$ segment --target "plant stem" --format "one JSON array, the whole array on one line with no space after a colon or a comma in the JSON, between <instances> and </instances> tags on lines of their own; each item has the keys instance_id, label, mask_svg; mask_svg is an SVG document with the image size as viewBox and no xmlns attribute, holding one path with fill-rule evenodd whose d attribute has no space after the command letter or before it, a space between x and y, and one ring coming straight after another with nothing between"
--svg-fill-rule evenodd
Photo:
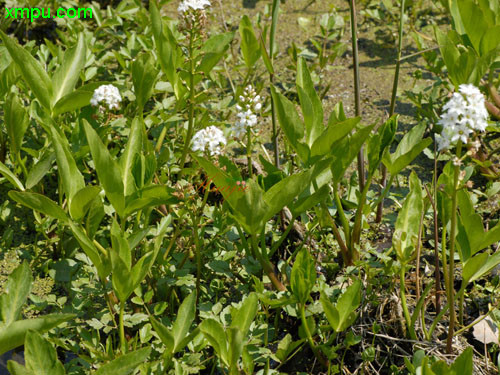
<instances>
[{"instance_id":1,"label":"plant stem","mask_svg":"<svg viewBox=\"0 0 500 375\"><path fill-rule=\"evenodd\" d=\"M362 191L358 202L358 206L356 211L355 220L354 226L351 235L351 239L349 247L350 252L352 252L352 255L358 258L359 254L355 248L355 245L359 244L360 240L362 223L363 211L367 195L371 182L373 175L369 175L365 185Z\"/></svg>"},{"instance_id":2,"label":"plant stem","mask_svg":"<svg viewBox=\"0 0 500 375\"><path fill-rule=\"evenodd\" d=\"M125 305L124 301L120 301L120 305L119 322L119 330L121 346L121 350L122 354L126 354L126 344L124 330L124 305Z\"/></svg>"},{"instance_id":3,"label":"plant stem","mask_svg":"<svg viewBox=\"0 0 500 375\"><path fill-rule=\"evenodd\" d=\"M310 331L309 328L306 318L305 313L305 308L304 304L300 303L299 306L301 316L301 320L307 337L308 342L313 352L316 357L325 368L328 368L328 363L325 359L321 354L315 344Z\"/></svg>"},{"instance_id":4,"label":"plant stem","mask_svg":"<svg viewBox=\"0 0 500 375\"><path fill-rule=\"evenodd\" d=\"M338 184L335 184L333 189L334 193L334 197L337 208L337 211L339 215L340 220L344 229L345 237L347 243L350 243L350 230L349 223L346 217L338 192Z\"/></svg>"},{"instance_id":5,"label":"plant stem","mask_svg":"<svg viewBox=\"0 0 500 375\"><path fill-rule=\"evenodd\" d=\"M354 76L355 102L355 115L356 117L360 116L361 112L360 107L360 87L359 62L357 32L356 4L355 0L350 0L350 13L351 21L352 43L353 56ZM364 153L364 149L362 146L358 154L357 163L358 174L359 180L360 190L364 190L365 180Z\"/></svg>"},{"instance_id":6,"label":"plant stem","mask_svg":"<svg viewBox=\"0 0 500 375\"><path fill-rule=\"evenodd\" d=\"M247 128L247 153L248 170L249 172L249 177L251 178L253 177L252 158L251 160L252 147L251 132L251 128L249 125Z\"/></svg>"},{"instance_id":7,"label":"plant stem","mask_svg":"<svg viewBox=\"0 0 500 375\"><path fill-rule=\"evenodd\" d=\"M404 16L405 0L401 0L400 17L398 46L397 57L394 79L392 91L391 101L389 114L389 118L393 116L395 111L397 91L399 79L400 69L401 63L403 32L404 20ZM382 219L384 199L383 197L377 208L376 220L375 221L376 223L380 223ZM385 165L382 165L381 171L382 175L381 182L381 189L385 188L387 181L387 169Z\"/></svg>"},{"instance_id":8,"label":"plant stem","mask_svg":"<svg viewBox=\"0 0 500 375\"><path fill-rule=\"evenodd\" d=\"M404 315L411 339L416 341L416 335L414 329L411 324L411 318L406 301L405 282L405 265L401 263L400 276L400 297Z\"/></svg>"},{"instance_id":9,"label":"plant stem","mask_svg":"<svg viewBox=\"0 0 500 375\"><path fill-rule=\"evenodd\" d=\"M454 295L454 270L455 266L454 262L456 229L457 221L457 195L459 176L460 169L459 165L454 165L454 176L452 198L451 224L450 243L450 254L448 276L448 294L450 310L449 325L447 341L447 353L451 355L452 349L452 341L454 334L454 329L456 314L455 316ZM458 142L457 149L457 158L460 159L462 146L461 140Z\"/></svg>"},{"instance_id":10,"label":"plant stem","mask_svg":"<svg viewBox=\"0 0 500 375\"><path fill-rule=\"evenodd\" d=\"M180 168L178 179L179 180L181 179L186 158L189 147L194 129L194 123L195 101L195 86L194 82L195 70L195 63L193 54L194 44L194 31L190 30L189 50L190 70L190 89L189 108L188 129L185 141L184 147L179 166Z\"/></svg>"},{"instance_id":11,"label":"plant stem","mask_svg":"<svg viewBox=\"0 0 500 375\"><path fill-rule=\"evenodd\" d=\"M279 291L285 291L286 287L280 281L275 273L273 264L269 260L265 258L261 251L260 251L257 238L255 234L252 234L251 238L252 240L252 245L254 253L257 257L257 259L261 265L264 271L271 281L274 287Z\"/></svg>"},{"instance_id":12,"label":"plant stem","mask_svg":"<svg viewBox=\"0 0 500 375\"><path fill-rule=\"evenodd\" d=\"M272 9L272 21L270 35L269 50L270 48L269 57L272 65L274 61L274 54L273 54L275 42L275 37L277 26L278 21L280 0L273 0ZM274 151L275 162L276 168L280 168L279 153L279 149L277 129L276 113L275 104L273 99L271 96L272 125L273 132L272 139ZM270 83L272 86L274 79L274 74L270 74Z\"/></svg>"}]
</instances>

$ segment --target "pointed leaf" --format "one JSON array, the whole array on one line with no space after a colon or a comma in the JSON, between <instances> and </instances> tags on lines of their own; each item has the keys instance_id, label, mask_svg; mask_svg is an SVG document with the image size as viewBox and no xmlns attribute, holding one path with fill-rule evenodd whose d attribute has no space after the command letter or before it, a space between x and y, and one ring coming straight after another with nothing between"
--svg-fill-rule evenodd
<instances>
[{"instance_id":1,"label":"pointed leaf","mask_svg":"<svg viewBox=\"0 0 500 375\"><path fill-rule=\"evenodd\" d=\"M25 189L22 183L17 177L6 165L1 162L0 163L0 174L4 176L14 187L22 191L26 190Z\"/></svg>"},{"instance_id":2,"label":"pointed leaf","mask_svg":"<svg viewBox=\"0 0 500 375\"><path fill-rule=\"evenodd\" d=\"M54 347L37 332L32 330L29 330L26 335L25 340L25 354L26 368L31 371L35 375L64 375L65 373L64 367L58 359L56 351Z\"/></svg>"},{"instance_id":3,"label":"pointed leaf","mask_svg":"<svg viewBox=\"0 0 500 375\"><path fill-rule=\"evenodd\" d=\"M310 148L324 130L323 121L323 107L320 99L314 87L306 61L303 57L300 57L297 66L297 87L306 129L306 143Z\"/></svg>"},{"instance_id":4,"label":"pointed leaf","mask_svg":"<svg viewBox=\"0 0 500 375\"><path fill-rule=\"evenodd\" d=\"M196 293L192 292L189 296L185 298L180 307L177 313L177 317L173 325L172 330L172 334L174 338L175 345L174 349L174 353L175 353L184 348L179 347L182 342L189 332L191 326L194 320L196 311Z\"/></svg>"},{"instance_id":5,"label":"pointed leaf","mask_svg":"<svg viewBox=\"0 0 500 375\"><path fill-rule=\"evenodd\" d=\"M16 156L20 152L24 136L29 124L29 119L28 114L24 107L14 93L10 93L7 97L4 107L4 120L10 141L10 149L12 154Z\"/></svg>"},{"instance_id":6,"label":"pointed leaf","mask_svg":"<svg viewBox=\"0 0 500 375\"><path fill-rule=\"evenodd\" d=\"M118 357L112 361L100 367L93 375L127 375L131 373L143 363L147 361L151 351L151 348L144 348L137 350Z\"/></svg>"},{"instance_id":7,"label":"pointed leaf","mask_svg":"<svg viewBox=\"0 0 500 375\"><path fill-rule=\"evenodd\" d=\"M0 306L2 323L6 326L12 323L18 319L21 312L22 307L26 301L30 292L33 280L28 263L25 260L21 265L16 268L9 276L5 286L4 287L4 292L0 297Z\"/></svg>"},{"instance_id":8,"label":"pointed leaf","mask_svg":"<svg viewBox=\"0 0 500 375\"><path fill-rule=\"evenodd\" d=\"M258 298L255 292L251 292L248 296L243 302L240 308L236 312L232 320L230 328L231 327L241 330L243 339L246 337L251 324L256 316L258 308Z\"/></svg>"},{"instance_id":9,"label":"pointed leaf","mask_svg":"<svg viewBox=\"0 0 500 375\"><path fill-rule=\"evenodd\" d=\"M55 202L43 195L35 193L11 191L8 193L10 198L23 205L32 209L40 212L46 215L57 219L63 223L68 225L69 218L61 207L55 203Z\"/></svg>"}]
</instances>

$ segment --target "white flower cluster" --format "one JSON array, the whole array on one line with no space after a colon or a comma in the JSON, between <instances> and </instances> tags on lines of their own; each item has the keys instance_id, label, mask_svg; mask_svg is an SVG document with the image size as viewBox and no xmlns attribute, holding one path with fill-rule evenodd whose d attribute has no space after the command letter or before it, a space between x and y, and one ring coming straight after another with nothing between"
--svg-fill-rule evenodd
<instances>
[{"instance_id":1,"label":"white flower cluster","mask_svg":"<svg viewBox=\"0 0 500 375\"><path fill-rule=\"evenodd\" d=\"M192 139L192 151L204 151L208 150L211 156L216 155L220 155L222 150L221 145L222 144L226 145L227 143L226 139L223 134L221 130L214 126L210 126L197 132Z\"/></svg>"},{"instance_id":2,"label":"white flower cluster","mask_svg":"<svg viewBox=\"0 0 500 375\"><path fill-rule=\"evenodd\" d=\"M202 10L207 6L211 6L211 4L209 0L185 0L180 3L180 4L178 8L178 12L182 14L189 11L190 9L193 10Z\"/></svg>"},{"instance_id":3,"label":"white flower cluster","mask_svg":"<svg viewBox=\"0 0 500 375\"><path fill-rule=\"evenodd\" d=\"M485 98L478 88L471 84L463 84L459 86L459 93L455 92L450 100L443 107L444 111L438 123L443 126L443 130L440 136L436 137L439 151L449 148L454 145L460 140L462 143L467 144L469 139L469 135L475 131L484 132L487 126L488 113L485 106Z\"/></svg>"},{"instance_id":4,"label":"white flower cluster","mask_svg":"<svg viewBox=\"0 0 500 375\"><path fill-rule=\"evenodd\" d=\"M115 86L111 85L102 85L94 91L93 96L90 101L92 106L97 106L100 102L105 102L110 110L114 108L115 109L119 109L119 104L122 100L119 90Z\"/></svg>"},{"instance_id":5,"label":"white flower cluster","mask_svg":"<svg viewBox=\"0 0 500 375\"><path fill-rule=\"evenodd\" d=\"M232 130L236 138L239 138L247 132L247 128L255 126L257 123L257 114L262 108L261 99L260 95L257 95L253 87L249 85L245 89L243 93L239 98L239 100L242 103L235 106L238 111L237 117L238 117L237 122L233 125Z\"/></svg>"}]
</instances>

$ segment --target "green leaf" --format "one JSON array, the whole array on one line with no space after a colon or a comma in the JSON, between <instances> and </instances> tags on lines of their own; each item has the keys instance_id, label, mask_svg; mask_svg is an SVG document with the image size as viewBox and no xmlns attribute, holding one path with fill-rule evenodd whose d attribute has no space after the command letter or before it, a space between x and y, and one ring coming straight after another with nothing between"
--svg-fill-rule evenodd
<instances>
[{"instance_id":1,"label":"green leaf","mask_svg":"<svg viewBox=\"0 0 500 375\"><path fill-rule=\"evenodd\" d=\"M243 336L242 332L238 328L234 328L230 327L227 331L228 347L229 349L228 354L228 358L230 373L230 375L239 375L240 373L238 370L238 361L242 353L243 349Z\"/></svg>"},{"instance_id":2,"label":"green leaf","mask_svg":"<svg viewBox=\"0 0 500 375\"><path fill-rule=\"evenodd\" d=\"M45 108L50 109L51 105L52 91L52 84L46 72L36 59L13 39L0 30L0 36L8 50L10 55L17 65L29 87L40 102Z\"/></svg>"},{"instance_id":3,"label":"green leaf","mask_svg":"<svg viewBox=\"0 0 500 375\"><path fill-rule=\"evenodd\" d=\"M66 321L73 320L76 316L75 314L50 314L38 318L16 321L7 326L0 327L0 355L1 355L8 351L23 345L25 341L25 336L28 330L34 330L40 333L45 332L58 325Z\"/></svg>"},{"instance_id":4,"label":"green leaf","mask_svg":"<svg viewBox=\"0 0 500 375\"><path fill-rule=\"evenodd\" d=\"M135 117L132 122L130 133L126 147L119 161L123 176L123 180L124 192L126 197L132 194L136 191L132 170L134 159L140 155L142 148L142 142L143 126L142 119L138 117Z\"/></svg>"},{"instance_id":5,"label":"green leaf","mask_svg":"<svg viewBox=\"0 0 500 375\"><path fill-rule=\"evenodd\" d=\"M221 34L217 34L209 38L204 44L200 52L204 55L201 62L197 69L198 72L203 72L207 76L223 56L229 47L234 37L234 32L229 32Z\"/></svg>"},{"instance_id":6,"label":"green leaf","mask_svg":"<svg viewBox=\"0 0 500 375\"><path fill-rule=\"evenodd\" d=\"M244 15L241 20L239 26L239 31L241 39L241 51L246 65L248 69L252 68L261 56L261 50L259 42L256 37L250 18L246 15Z\"/></svg>"},{"instance_id":7,"label":"green leaf","mask_svg":"<svg viewBox=\"0 0 500 375\"><path fill-rule=\"evenodd\" d=\"M463 278L462 285L465 286L470 283L482 277L488 273L494 268L500 264L500 251L490 256L488 253L482 253L472 257L465 262L463 266Z\"/></svg>"},{"instance_id":8,"label":"green leaf","mask_svg":"<svg viewBox=\"0 0 500 375\"><path fill-rule=\"evenodd\" d=\"M85 187L84 178L78 168L71 152L69 144L66 138L62 132L60 132L51 125L50 126L50 134L52 141L52 145L55 151L59 176L62 182L63 187L70 206L72 202L74 195L79 191Z\"/></svg>"},{"instance_id":9,"label":"green leaf","mask_svg":"<svg viewBox=\"0 0 500 375\"><path fill-rule=\"evenodd\" d=\"M300 140L304 137L304 126L293 103L280 93L277 90L273 85L271 89L272 96L275 104L276 113L281 127L287 139L303 161L307 161L308 155L301 146Z\"/></svg>"},{"instance_id":10,"label":"green leaf","mask_svg":"<svg viewBox=\"0 0 500 375\"><path fill-rule=\"evenodd\" d=\"M475 50L479 53L480 49L480 43L483 36L490 26L485 22L485 18L482 11L480 7L470 0L461 0L457 2L460 13L460 17L465 30L464 30L468 38L472 44ZM478 22L479 19L482 22Z\"/></svg>"},{"instance_id":11,"label":"green leaf","mask_svg":"<svg viewBox=\"0 0 500 375\"><path fill-rule=\"evenodd\" d=\"M424 209L421 183L418 177L413 170L410 176L410 192L407 196L401 210L398 215L395 226L395 230L392 242L397 254L399 261L404 264L410 261L413 254L412 250L416 249L417 244L421 218Z\"/></svg>"},{"instance_id":12,"label":"green leaf","mask_svg":"<svg viewBox=\"0 0 500 375\"><path fill-rule=\"evenodd\" d=\"M26 190L25 189L22 183L17 177L15 174L10 171L10 169L1 162L0 163L0 174L1 174L16 188L22 191Z\"/></svg>"},{"instance_id":13,"label":"green leaf","mask_svg":"<svg viewBox=\"0 0 500 375\"><path fill-rule=\"evenodd\" d=\"M361 301L361 291L362 283L357 279L351 286L350 285L338 300L336 305L332 304L326 294L322 292L320 297L320 301L328 321L332 327L337 332L341 332L348 328L351 324L352 325L357 317L355 310L358 308Z\"/></svg>"},{"instance_id":14,"label":"green leaf","mask_svg":"<svg viewBox=\"0 0 500 375\"><path fill-rule=\"evenodd\" d=\"M383 155L386 154L386 150L390 147L394 138L397 128L397 115L390 117L378 130L377 133L372 136L368 143L367 152L368 156L369 168L369 174L372 175L378 168Z\"/></svg>"},{"instance_id":15,"label":"green leaf","mask_svg":"<svg viewBox=\"0 0 500 375\"><path fill-rule=\"evenodd\" d=\"M166 186L152 185L138 191L126 199L126 203L125 216L128 216L137 211L143 209L150 207L156 207L163 204L168 205L175 203L179 200L172 195L175 190Z\"/></svg>"},{"instance_id":16,"label":"green leaf","mask_svg":"<svg viewBox=\"0 0 500 375\"><path fill-rule=\"evenodd\" d=\"M76 90L72 91L59 99L55 104L52 110L52 114L54 117L59 115L63 113L74 111L86 106L90 105L90 101L92 97L95 90L100 86L104 84L104 82L93 82L80 87Z\"/></svg>"},{"instance_id":17,"label":"green leaf","mask_svg":"<svg viewBox=\"0 0 500 375\"><path fill-rule=\"evenodd\" d=\"M13 375L33 375L33 373L28 370L23 366L17 362L10 359L7 363L7 368L10 374Z\"/></svg>"},{"instance_id":18,"label":"green leaf","mask_svg":"<svg viewBox=\"0 0 500 375\"><path fill-rule=\"evenodd\" d=\"M108 260L102 257L92 241L83 231L83 230L71 221L70 220L69 225L75 237L87 256L89 257L93 264L96 268L98 272L99 277L103 282L111 271L111 266Z\"/></svg>"},{"instance_id":19,"label":"green leaf","mask_svg":"<svg viewBox=\"0 0 500 375\"><path fill-rule=\"evenodd\" d=\"M326 155L331 153L335 153L336 148L332 146L337 142L345 137L357 126L361 119L360 117L350 119L340 122L332 121L333 115L330 120L326 129L322 133L315 141L311 148L311 157L322 155Z\"/></svg>"},{"instance_id":20,"label":"green leaf","mask_svg":"<svg viewBox=\"0 0 500 375\"><path fill-rule=\"evenodd\" d=\"M258 298L255 292L251 292L248 296L243 302L240 308L236 312L233 317L230 327L239 329L241 331L243 339L247 336L249 328L255 317L257 313L258 307Z\"/></svg>"},{"instance_id":21,"label":"green leaf","mask_svg":"<svg viewBox=\"0 0 500 375\"><path fill-rule=\"evenodd\" d=\"M94 199L98 196L101 191L100 187L92 186L87 186L77 192L74 196L70 204L70 214L72 218L76 221L80 221L85 215L89 209Z\"/></svg>"},{"instance_id":22,"label":"green leaf","mask_svg":"<svg viewBox=\"0 0 500 375\"><path fill-rule=\"evenodd\" d=\"M9 197L19 203L34 210L38 211L48 216L58 219L61 223L68 224L70 220L62 208L53 201L45 196L40 194L35 193L25 192L9 191Z\"/></svg>"},{"instance_id":23,"label":"green leaf","mask_svg":"<svg viewBox=\"0 0 500 375\"><path fill-rule=\"evenodd\" d=\"M143 348L133 352L122 355L118 357L112 361L100 367L93 375L114 375L118 374L123 375L127 375L131 373L143 363L147 361L151 351L151 348Z\"/></svg>"},{"instance_id":24,"label":"green leaf","mask_svg":"<svg viewBox=\"0 0 500 375\"><path fill-rule=\"evenodd\" d=\"M300 57L297 66L297 75L296 84L305 124L306 132L306 143L310 148L324 130L323 121L323 109L321 101L314 87L305 58ZM315 152L314 147L311 152Z\"/></svg>"},{"instance_id":25,"label":"green leaf","mask_svg":"<svg viewBox=\"0 0 500 375\"><path fill-rule=\"evenodd\" d=\"M4 287L4 292L0 297L0 307L2 323L6 326L12 323L18 319L21 312L22 307L28 298L33 280L28 263L25 260L21 265L16 268L9 276L5 286Z\"/></svg>"},{"instance_id":26,"label":"green leaf","mask_svg":"<svg viewBox=\"0 0 500 375\"><path fill-rule=\"evenodd\" d=\"M155 83L159 72L157 71L149 54L142 54L138 57L136 57L132 65L132 78L134 86L134 92L136 97L136 101L139 109L142 113L144 106L152 94Z\"/></svg>"},{"instance_id":27,"label":"green leaf","mask_svg":"<svg viewBox=\"0 0 500 375\"><path fill-rule=\"evenodd\" d=\"M473 375L473 348L469 346L461 353L459 357L455 360L450 369L457 374L466 375Z\"/></svg>"},{"instance_id":28,"label":"green leaf","mask_svg":"<svg viewBox=\"0 0 500 375\"><path fill-rule=\"evenodd\" d=\"M210 318L203 321L200 325L200 330L219 356L223 363L229 365L228 351L227 344L227 338L224 329L220 323L213 319Z\"/></svg>"},{"instance_id":29,"label":"green leaf","mask_svg":"<svg viewBox=\"0 0 500 375\"><path fill-rule=\"evenodd\" d=\"M25 356L26 368L31 371L35 375L65 375L64 365L58 360L57 353L54 347L37 332L32 330L29 330L26 335L25 340Z\"/></svg>"},{"instance_id":30,"label":"green leaf","mask_svg":"<svg viewBox=\"0 0 500 375\"><path fill-rule=\"evenodd\" d=\"M52 78L52 83L54 90L51 103L53 107L59 100L73 91L79 78L81 72L84 68L86 61L86 47L84 34L80 33L77 43L74 47L70 48L65 52L63 61L62 63L55 72Z\"/></svg>"},{"instance_id":31,"label":"green leaf","mask_svg":"<svg viewBox=\"0 0 500 375\"><path fill-rule=\"evenodd\" d=\"M174 353L175 340L172 334L168 328L159 321L152 316L150 316L150 320L153 328L160 338L160 339L165 346L165 351L170 355Z\"/></svg>"},{"instance_id":32,"label":"green leaf","mask_svg":"<svg viewBox=\"0 0 500 375\"><path fill-rule=\"evenodd\" d=\"M183 349L180 345L188 334L191 326L194 320L196 311L196 292L192 292L189 296L185 298L180 307L177 313L177 317L172 327L172 333L174 340L175 344L174 349L174 353L175 353Z\"/></svg>"},{"instance_id":33,"label":"green leaf","mask_svg":"<svg viewBox=\"0 0 500 375\"><path fill-rule=\"evenodd\" d=\"M119 165L111 156L109 152L91 125L84 119L84 127L92 156L99 180L103 187L107 197L115 209L119 216L123 218L125 206L124 187Z\"/></svg>"},{"instance_id":34,"label":"green leaf","mask_svg":"<svg viewBox=\"0 0 500 375\"><path fill-rule=\"evenodd\" d=\"M317 277L316 273L315 262L313 258L304 247L297 255L291 272L290 285L294 295L301 304L305 304L309 298L311 292L314 286Z\"/></svg>"},{"instance_id":35,"label":"green leaf","mask_svg":"<svg viewBox=\"0 0 500 375\"><path fill-rule=\"evenodd\" d=\"M10 93L7 97L4 107L4 120L10 141L10 150L13 155L17 156L20 152L24 136L29 124L29 119L28 114L24 107L14 93Z\"/></svg>"},{"instance_id":36,"label":"green leaf","mask_svg":"<svg viewBox=\"0 0 500 375\"><path fill-rule=\"evenodd\" d=\"M56 159L55 152L50 152L41 158L31 169L28 174L26 181L26 189L30 189L37 185L48 172L52 168L52 164Z\"/></svg>"},{"instance_id":37,"label":"green leaf","mask_svg":"<svg viewBox=\"0 0 500 375\"><path fill-rule=\"evenodd\" d=\"M386 153L384 156L382 161L391 175L395 176L401 172L405 168L427 147L433 142L430 138L422 139L426 127L424 123L423 123L412 128L403 138L399 143L396 150L393 154Z\"/></svg>"}]
</instances>

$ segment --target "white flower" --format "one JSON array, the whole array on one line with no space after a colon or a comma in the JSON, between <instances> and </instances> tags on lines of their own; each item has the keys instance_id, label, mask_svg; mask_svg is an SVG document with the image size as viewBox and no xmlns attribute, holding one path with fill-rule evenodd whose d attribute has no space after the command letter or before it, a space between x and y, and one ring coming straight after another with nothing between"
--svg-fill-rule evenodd
<instances>
[{"instance_id":1,"label":"white flower","mask_svg":"<svg viewBox=\"0 0 500 375\"><path fill-rule=\"evenodd\" d=\"M115 109L119 109L119 104L122 100L119 90L115 86L111 85L102 85L95 90L91 99L90 102L92 106L96 106L103 101L107 105L110 110L114 108Z\"/></svg>"},{"instance_id":2,"label":"white flower","mask_svg":"<svg viewBox=\"0 0 500 375\"><path fill-rule=\"evenodd\" d=\"M222 150L221 145L222 144L226 145L227 143L226 139L223 134L221 130L214 126L210 126L197 132L192 139L192 150L196 152L197 151L205 151L208 149L210 155L220 155Z\"/></svg>"},{"instance_id":3,"label":"white flower","mask_svg":"<svg viewBox=\"0 0 500 375\"><path fill-rule=\"evenodd\" d=\"M250 84L244 90L242 95L238 98L241 103L236 105L235 107L238 112L237 117L239 118L236 122L232 127L232 132L235 138L239 138L244 135L245 135L249 127L253 127L257 124L258 120L256 112L259 112L262 108L261 99L260 95L257 95L254 89Z\"/></svg>"},{"instance_id":4,"label":"white flower","mask_svg":"<svg viewBox=\"0 0 500 375\"><path fill-rule=\"evenodd\" d=\"M447 149L456 144L459 140L465 144L469 141L469 137L474 131L481 132L485 132L487 125L488 113L485 107L485 98L478 88L470 84L464 84L459 86L459 92L453 93L452 97L443 107L444 111L438 123L444 127L441 136L436 138L439 150Z\"/></svg>"},{"instance_id":5,"label":"white flower","mask_svg":"<svg viewBox=\"0 0 500 375\"><path fill-rule=\"evenodd\" d=\"M211 6L211 4L209 0L183 0L180 4L178 8L178 12L180 13L184 13L190 10L190 9L195 10L202 10L207 6Z\"/></svg>"}]
</instances>

